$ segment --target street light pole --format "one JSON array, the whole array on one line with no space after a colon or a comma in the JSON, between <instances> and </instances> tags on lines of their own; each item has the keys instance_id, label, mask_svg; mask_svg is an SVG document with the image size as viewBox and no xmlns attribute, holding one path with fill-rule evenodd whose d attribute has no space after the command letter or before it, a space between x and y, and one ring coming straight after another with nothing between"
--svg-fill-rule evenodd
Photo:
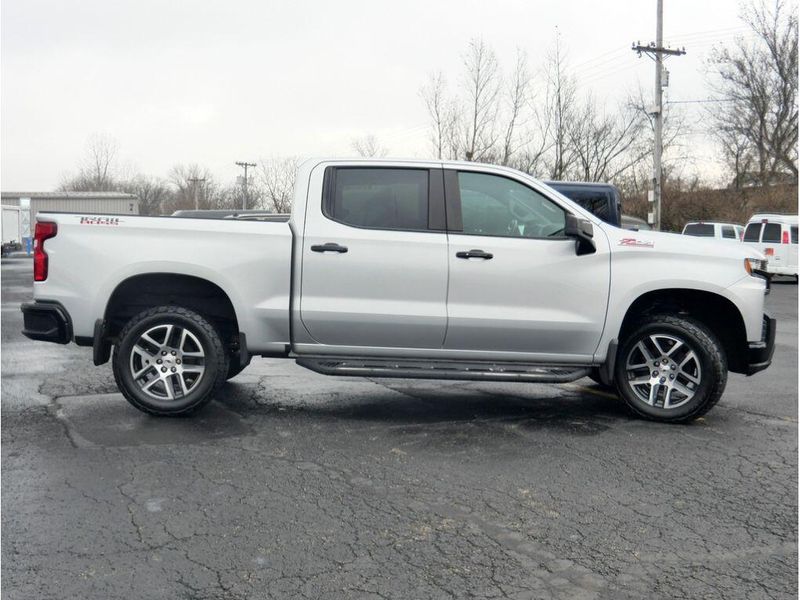
<instances>
[{"instance_id":1,"label":"street light pole","mask_svg":"<svg viewBox=\"0 0 800 600\"><path fill-rule=\"evenodd\" d=\"M235 164L244 168L243 191L243 203L242 210L246 210L248 203L248 167L255 167L257 163L251 163L240 161L236 161Z\"/></svg>"}]
</instances>

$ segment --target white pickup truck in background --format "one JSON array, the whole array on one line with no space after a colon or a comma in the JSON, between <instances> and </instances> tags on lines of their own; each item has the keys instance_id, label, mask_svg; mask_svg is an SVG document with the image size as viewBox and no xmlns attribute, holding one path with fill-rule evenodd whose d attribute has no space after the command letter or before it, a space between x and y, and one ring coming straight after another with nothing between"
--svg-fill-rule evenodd
<instances>
[{"instance_id":1,"label":"white pickup truck in background","mask_svg":"<svg viewBox=\"0 0 800 600\"><path fill-rule=\"evenodd\" d=\"M564 383L589 375L606 385L615 385L626 404L639 416L669 422L687 421L707 412L721 398L729 371L751 375L771 364L776 322L764 314L763 257L752 248L648 231L631 232L609 225L539 181L512 169L472 163L411 161L314 159L299 168L291 216L268 219L206 219L40 213L37 217L34 262L34 301L23 305L25 335L33 339L92 346L96 365L112 359L115 378L123 394L137 408L158 415L184 414L205 404L255 356L285 357L316 371L332 375Z\"/></svg>"}]
</instances>

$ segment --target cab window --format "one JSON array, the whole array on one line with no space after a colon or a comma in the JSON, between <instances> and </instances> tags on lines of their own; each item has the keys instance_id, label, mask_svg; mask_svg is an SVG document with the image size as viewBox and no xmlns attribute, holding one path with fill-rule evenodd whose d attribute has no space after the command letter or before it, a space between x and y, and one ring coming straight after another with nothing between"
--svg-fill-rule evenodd
<instances>
[{"instance_id":1,"label":"cab window","mask_svg":"<svg viewBox=\"0 0 800 600\"><path fill-rule=\"evenodd\" d=\"M743 241L748 242L758 242L759 240L761 228L761 223L752 223L747 225L744 235Z\"/></svg>"},{"instance_id":2,"label":"cab window","mask_svg":"<svg viewBox=\"0 0 800 600\"><path fill-rule=\"evenodd\" d=\"M324 207L327 216L347 225L367 228L401 230L424 230L428 228L429 176L427 169L363 168L337 168L332 170L332 197Z\"/></svg>"},{"instance_id":3,"label":"cab window","mask_svg":"<svg viewBox=\"0 0 800 600\"><path fill-rule=\"evenodd\" d=\"M722 228L722 237L728 239L736 239L736 234L733 226L724 225Z\"/></svg>"},{"instance_id":4,"label":"cab window","mask_svg":"<svg viewBox=\"0 0 800 600\"><path fill-rule=\"evenodd\" d=\"M564 209L534 190L509 178L481 173L459 172L458 177L463 227L464 234L506 237L538 238L559 237L563 235L566 217Z\"/></svg>"},{"instance_id":5,"label":"cab window","mask_svg":"<svg viewBox=\"0 0 800 600\"><path fill-rule=\"evenodd\" d=\"M762 236L762 243L781 243L781 224L777 223L765 223Z\"/></svg>"},{"instance_id":6,"label":"cab window","mask_svg":"<svg viewBox=\"0 0 800 600\"><path fill-rule=\"evenodd\" d=\"M713 224L693 223L695 224L687 224L684 230L684 235L687 235L701 237L714 237L715 233Z\"/></svg>"}]
</instances>

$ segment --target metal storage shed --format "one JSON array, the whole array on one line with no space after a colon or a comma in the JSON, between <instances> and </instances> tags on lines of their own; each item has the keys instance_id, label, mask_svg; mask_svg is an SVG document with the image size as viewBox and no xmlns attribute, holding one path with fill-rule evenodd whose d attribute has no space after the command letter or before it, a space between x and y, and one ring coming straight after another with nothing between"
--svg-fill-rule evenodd
<instances>
[{"instance_id":1,"label":"metal storage shed","mask_svg":"<svg viewBox=\"0 0 800 600\"><path fill-rule=\"evenodd\" d=\"M71 212L94 214L139 214L139 201L137 195L119 192L69 192L1 192L2 204L19 206L24 204L21 199L29 199L30 215L32 221L38 212L50 211Z\"/></svg>"}]
</instances>

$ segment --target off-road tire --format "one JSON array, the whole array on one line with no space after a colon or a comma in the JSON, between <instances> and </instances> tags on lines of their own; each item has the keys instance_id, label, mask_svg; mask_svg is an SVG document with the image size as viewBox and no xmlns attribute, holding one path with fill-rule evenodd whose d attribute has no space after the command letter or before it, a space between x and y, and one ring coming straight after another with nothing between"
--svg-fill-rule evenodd
<instances>
[{"instance_id":1,"label":"off-road tire","mask_svg":"<svg viewBox=\"0 0 800 600\"><path fill-rule=\"evenodd\" d=\"M210 402L225 382L229 369L229 358L218 332L212 324L201 315L189 309L178 306L159 306L142 312L131 318L119 334L119 342L115 345L112 362L113 371L116 382L123 395L134 407L148 414L160 416L181 416L190 414ZM142 333L159 324L175 324L187 329L199 339L205 353L205 371L197 386L182 398L162 401L149 397L134 381L129 366L130 355L132 348Z\"/></svg>"},{"instance_id":2,"label":"off-road tire","mask_svg":"<svg viewBox=\"0 0 800 600\"><path fill-rule=\"evenodd\" d=\"M684 423L689 422L707 413L720 399L725 389L727 378L727 360L721 344L715 335L703 324L689 317L669 315L654 315L631 328L630 333L619 347L615 368L615 381L619 395L631 411L638 416L650 420L669 423ZM679 407L666 409L650 405L641 400L629 384L626 368L626 360L633 347L644 337L655 333L672 335L680 339L694 351L700 362L702 371L699 383L692 398L685 404Z\"/></svg>"}]
</instances>

